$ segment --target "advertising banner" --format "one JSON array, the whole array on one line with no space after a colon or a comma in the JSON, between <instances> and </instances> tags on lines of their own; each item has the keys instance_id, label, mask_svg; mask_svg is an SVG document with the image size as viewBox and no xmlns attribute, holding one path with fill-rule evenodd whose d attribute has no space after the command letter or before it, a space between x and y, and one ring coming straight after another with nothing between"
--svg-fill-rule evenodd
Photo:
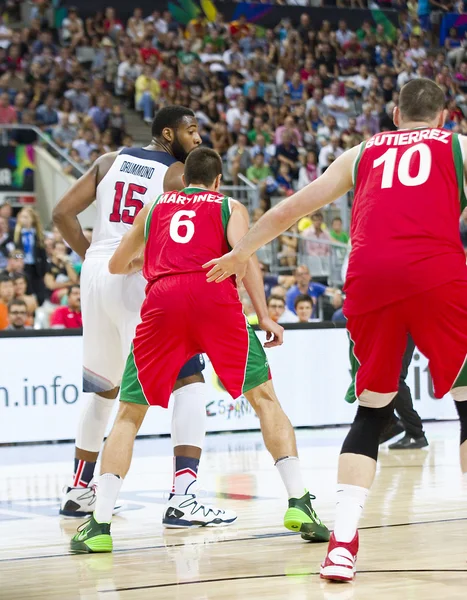
<instances>
[{"instance_id":1,"label":"advertising banner","mask_svg":"<svg viewBox=\"0 0 467 600\"><path fill-rule=\"evenodd\" d=\"M85 399L81 392L81 372L82 340L80 336L0 338L0 351L2 358L2 375L0 381L0 443L64 440L74 439L79 415ZM356 406L344 402L345 391L350 382L347 335L344 329L295 329L286 331L284 345L267 351L269 361L277 394L293 425L299 427L346 424L352 421ZM224 390L208 359L205 368L207 427L208 432L235 431L259 429L259 421L245 398L233 399ZM415 407L423 419L435 419L458 418L451 399L435 400L425 357L416 350L407 381L413 393ZM140 434L170 434L171 407L167 410L156 407L149 410Z\"/></svg>"},{"instance_id":2,"label":"advertising banner","mask_svg":"<svg viewBox=\"0 0 467 600\"><path fill-rule=\"evenodd\" d=\"M35 156L34 146L30 145L19 145L17 146L0 146L0 204L7 201L13 204L27 204L35 201L34 186Z\"/></svg>"}]
</instances>

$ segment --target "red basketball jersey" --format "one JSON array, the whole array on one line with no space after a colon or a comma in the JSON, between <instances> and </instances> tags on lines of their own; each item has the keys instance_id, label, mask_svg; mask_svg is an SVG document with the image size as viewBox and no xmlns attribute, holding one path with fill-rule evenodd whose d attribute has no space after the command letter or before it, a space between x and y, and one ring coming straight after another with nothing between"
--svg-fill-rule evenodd
<instances>
[{"instance_id":1,"label":"red basketball jersey","mask_svg":"<svg viewBox=\"0 0 467 600\"><path fill-rule=\"evenodd\" d=\"M147 281L151 283L166 275L200 272L204 272L202 265L214 258L221 256L230 250L226 235L227 226L230 215L230 198L218 193L201 188L190 187L179 192L173 191L162 194L155 202L148 215L145 227L146 246L145 251L143 274Z\"/></svg>"},{"instance_id":2,"label":"red basketball jersey","mask_svg":"<svg viewBox=\"0 0 467 600\"><path fill-rule=\"evenodd\" d=\"M355 197L352 211L351 234L352 247L345 288L347 296L344 311L347 315L364 313L454 280L466 278L466 261L459 235L459 216L465 205L463 155L458 135L445 130L425 128L421 129L379 133L362 145L354 169Z\"/></svg>"}]
</instances>

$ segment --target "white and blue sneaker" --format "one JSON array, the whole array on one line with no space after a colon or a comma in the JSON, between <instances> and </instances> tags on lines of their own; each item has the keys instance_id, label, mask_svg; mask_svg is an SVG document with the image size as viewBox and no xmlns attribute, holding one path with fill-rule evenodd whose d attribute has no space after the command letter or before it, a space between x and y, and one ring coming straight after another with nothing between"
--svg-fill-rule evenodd
<instances>
[{"instance_id":1,"label":"white and blue sneaker","mask_svg":"<svg viewBox=\"0 0 467 600\"><path fill-rule=\"evenodd\" d=\"M224 510L217 507L199 502L194 494L186 495L171 495L164 511L162 520L163 526L167 528L212 527L229 525L235 522L237 518L236 512L229 510Z\"/></svg>"},{"instance_id":2,"label":"white and blue sneaker","mask_svg":"<svg viewBox=\"0 0 467 600\"><path fill-rule=\"evenodd\" d=\"M64 493L61 502L59 513L61 516L77 518L86 518L91 516L95 508L96 498L96 492L97 484L92 483L87 487L73 487L67 486L63 491ZM118 503L113 510L114 514L123 508L122 503Z\"/></svg>"}]
</instances>

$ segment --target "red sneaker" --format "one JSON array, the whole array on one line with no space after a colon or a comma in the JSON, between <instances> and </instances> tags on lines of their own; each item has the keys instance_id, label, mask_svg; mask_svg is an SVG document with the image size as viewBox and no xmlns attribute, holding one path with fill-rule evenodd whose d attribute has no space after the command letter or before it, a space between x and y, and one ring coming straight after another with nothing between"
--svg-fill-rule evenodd
<instances>
[{"instance_id":1,"label":"red sneaker","mask_svg":"<svg viewBox=\"0 0 467 600\"><path fill-rule=\"evenodd\" d=\"M320 577L324 579L347 582L353 581L356 571L356 562L359 543L358 531L350 543L342 542L338 542L335 538L334 533L331 534L326 557L320 568Z\"/></svg>"}]
</instances>

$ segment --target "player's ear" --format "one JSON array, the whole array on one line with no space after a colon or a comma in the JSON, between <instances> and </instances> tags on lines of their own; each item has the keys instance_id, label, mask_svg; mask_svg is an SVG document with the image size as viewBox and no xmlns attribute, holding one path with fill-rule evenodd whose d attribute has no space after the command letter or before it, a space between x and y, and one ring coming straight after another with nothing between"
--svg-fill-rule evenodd
<instances>
[{"instance_id":1,"label":"player's ear","mask_svg":"<svg viewBox=\"0 0 467 600\"><path fill-rule=\"evenodd\" d=\"M163 138L170 143L172 143L174 138L173 137L173 130L167 127L163 129L162 134Z\"/></svg>"},{"instance_id":2,"label":"player's ear","mask_svg":"<svg viewBox=\"0 0 467 600\"><path fill-rule=\"evenodd\" d=\"M438 119L437 128L443 128L443 127L448 116L448 110L446 109L444 109L440 114Z\"/></svg>"},{"instance_id":3,"label":"player's ear","mask_svg":"<svg viewBox=\"0 0 467 600\"><path fill-rule=\"evenodd\" d=\"M187 186L186 180L184 174L181 175L182 182L184 187L188 187Z\"/></svg>"},{"instance_id":4,"label":"player's ear","mask_svg":"<svg viewBox=\"0 0 467 600\"><path fill-rule=\"evenodd\" d=\"M400 112L398 106L395 106L393 110L393 121L396 127L399 128L400 124Z\"/></svg>"},{"instance_id":5,"label":"player's ear","mask_svg":"<svg viewBox=\"0 0 467 600\"><path fill-rule=\"evenodd\" d=\"M222 174L220 174L216 177L215 182L215 191L219 191L221 186L221 184Z\"/></svg>"}]
</instances>

